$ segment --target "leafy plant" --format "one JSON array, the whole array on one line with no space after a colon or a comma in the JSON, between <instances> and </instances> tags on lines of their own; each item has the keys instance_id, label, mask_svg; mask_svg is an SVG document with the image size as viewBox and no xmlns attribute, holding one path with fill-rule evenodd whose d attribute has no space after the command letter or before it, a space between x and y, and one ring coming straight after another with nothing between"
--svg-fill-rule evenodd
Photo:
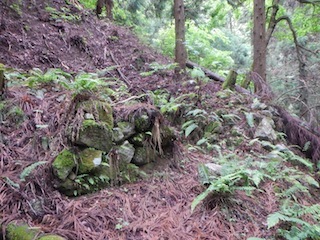
<instances>
[{"instance_id":1,"label":"leafy plant","mask_svg":"<svg viewBox=\"0 0 320 240\"><path fill-rule=\"evenodd\" d=\"M71 77L71 75L65 72L60 69L50 69L46 72L43 72L40 68L35 68L31 70L30 69L29 74L30 76L26 78L27 83L30 88L32 88L36 85L54 83L60 84L66 86L67 86L69 82L68 81Z\"/></svg>"},{"instance_id":2,"label":"leafy plant","mask_svg":"<svg viewBox=\"0 0 320 240\"><path fill-rule=\"evenodd\" d=\"M198 126L196 122L194 121L196 120L190 120L186 122L180 127L184 130L185 134L185 137L188 137L197 127L198 129Z\"/></svg>"},{"instance_id":3,"label":"leafy plant","mask_svg":"<svg viewBox=\"0 0 320 240\"><path fill-rule=\"evenodd\" d=\"M320 205L318 204L313 205L309 206L304 206L293 202L288 199L286 199L281 207L280 211L273 213L269 215L267 220L268 228L274 227L281 222L282 223L286 223L286 225L289 225L289 229L278 229L278 233L286 239L319 239L320 233L320 224L311 224L302 219L306 215L314 219L315 222L319 222L320 218Z\"/></svg>"},{"instance_id":4,"label":"leafy plant","mask_svg":"<svg viewBox=\"0 0 320 240\"><path fill-rule=\"evenodd\" d=\"M199 175L205 176L205 183L210 186L203 192L194 199L191 205L191 211L194 211L197 205L198 205L207 197L211 194L215 193L216 194L232 194L236 190L252 191L256 187L251 186L248 181L250 177L247 172L242 169L234 172L226 173L221 172L221 176L208 176L208 169L204 165L199 167ZM246 183L244 185L240 184L240 182Z\"/></svg>"},{"instance_id":5,"label":"leafy plant","mask_svg":"<svg viewBox=\"0 0 320 240\"><path fill-rule=\"evenodd\" d=\"M149 76L150 76L156 73L160 74L165 72L169 70L173 70L177 65L176 63L172 63L164 65L165 64L160 64L156 62L152 62L154 63L149 64L149 67L153 70L146 72L140 73L140 75L144 77Z\"/></svg>"},{"instance_id":6,"label":"leafy plant","mask_svg":"<svg viewBox=\"0 0 320 240\"><path fill-rule=\"evenodd\" d=\"M21 172L20 177L21 181L23 181L23 183L26 179L31 173L34 169L40 165L42 165L48 162L44 161L39 161L37 162L36 162L32 164L27 167Z\"/></svg>"},{"instance_id":7,"label":"leafy plant","mask_svg":"<svg viewBox=\"0 0 320 240\"><path fill-rule=\"evenodd\" d=\"M55 20L60 19L67 21L76 22L81 20L81 16L76 14L71 13L70 9L66 7L61 7L60 11L55 8L47 6L45 9L49 14L50 12L50 17Z\"/></svg>"}]
</instances>

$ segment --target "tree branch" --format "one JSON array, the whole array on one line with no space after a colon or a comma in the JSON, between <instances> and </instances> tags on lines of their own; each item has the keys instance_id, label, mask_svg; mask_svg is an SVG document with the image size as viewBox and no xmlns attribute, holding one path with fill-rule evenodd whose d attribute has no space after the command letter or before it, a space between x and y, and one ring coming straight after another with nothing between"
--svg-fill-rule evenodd
<instances>
[{"instance_id":1,"label":"tree branch","mask_svg":"<svg viewBox=\"0 0 320 240\"><path fill-rule=\"evenodd\" d=\"M320 0L296 0L299 2L303 4L313 4L320 3Z\"/></svg>"},{"instance_id":2,"label":"tree branch","mask_svg":"<svg viewBox=\"0 0 320 240\"><path fill-rule=\"evenodd\" d=\"M271 7L272 11L269 22L268 27L266 33L266 46L268 46L269 42L274 31L277 23L276 15L277 15L279 8L279 0L273 0L273 4L269 9L268 7L267 15Z\"/></svg>"},{"instance_id":3,"label":"tree branch","mask_svg":"<svg viewBox=\"0 0 320 240\"><path fill-rule=\"evenodd\" d=\"M281 21L286 21L292 33L296 49L297 55L298 60L300 64L304 64L300 50L300 46L301 47L298 41L296 31L295 31L290 18L287 16L281 16L283 17L279 17L276 21L276 25L277 24Z\"/></svg>"}]
</instances>

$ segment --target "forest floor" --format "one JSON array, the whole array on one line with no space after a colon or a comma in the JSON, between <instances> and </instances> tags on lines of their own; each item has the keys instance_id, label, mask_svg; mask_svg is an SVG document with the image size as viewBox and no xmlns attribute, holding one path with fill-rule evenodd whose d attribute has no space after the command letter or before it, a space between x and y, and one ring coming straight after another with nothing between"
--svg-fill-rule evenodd
<instances>
[{"instance_id":1,"label":"forest floor","mask_svg":"<svg viewBox=\"0 0 320 240\"><path fill-rule=\"evenodd\" d=\"M88 195L72 198L61 195L53 186L50 165L57 153L65 147L63 131L67 110L71 100L57 101L61 95L69 93L47 89L42 99L30 92L26 86L8 81L6 95L8 104L21 106L27 117L18 129L13 122L6 122L0 126L0 211L0 222L3 226L12 221L23 221L34 227L38 227L44 232L56 233L69 239L95 240L101 239L246 239L250 237L271 238L276 237L276 228L267 229L267 216L279 210L279 203L276 195L274 182L264 181L259 191L255 191L249 196L242 191L236 191L232 197L221 195L215 196L200 204L192 213L191 202L206 188L199 183L198 174L198 164L212 161L212 153L188 148L185 139L177 139L178 161L169 158L176 163L163 166L148 177L137 182L107 189ZM51 68L59 68L74 75L80 72L98 72L108 78L117 78L124 82L132 96L160 89L165 89L174 96L197 91L199 95L209 94L213 96L206 104L211 104L210 109L221 108L229 104L230 99L215 98L215 93L221 89L220 83L212 81L199 88L194 84L183 84L177 81L173 70L142 77L141 73L151 71L150 64L155 62L167 65L173 62L139 41L129 28L116 25L106 19L97 19L93 12L78 9L70 5L66 8L65 1L60 0L50 1L51 11L47 7L47 1L28 0L23 2L21 7L14 9L13 5L0 2L0 62L11 68L26 72L34 68L38 68L44 71ZM47 160L48 163L38 167L26 181L21 181L20 174L30 163ZM263 154L265 150L261 148L253 149L242 143L234 152L240 156L252 152ZM42 136L47 136L52 142L49 149L41 145ZM42 214L34 214L33 202L41 202ZM303 200L309 204L315 204L317 199L303 195ZM245 96L240 104L251 105L253 99L249 96ZM10 185L6 179L19 184L19 189ZM220 139L228 139L229 133L225 132L220 135ZM44 124L50 125L45 129L35 127ZM202 108L203 103L197 101L196 106ZM53 9L60 9L58 13Z\"/></svg>"}]
</instances>

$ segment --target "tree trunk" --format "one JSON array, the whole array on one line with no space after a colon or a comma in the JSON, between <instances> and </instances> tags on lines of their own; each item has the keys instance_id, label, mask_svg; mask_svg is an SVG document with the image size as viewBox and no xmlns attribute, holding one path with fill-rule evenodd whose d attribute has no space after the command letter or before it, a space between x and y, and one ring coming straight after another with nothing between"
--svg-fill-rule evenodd
<instances>
[{"instance_id":1,"label":"tree trunk","mask_svg":"<svg viewBox=\"0 0 320 240\"><path fill-rule=\"evenodd\" d=\"M265 11L265 0L254 0L254 18L253 25L254 23L253 30L253 72L259 75L264 82L266 79L266 29L265 24L266 26L265 20L266 22ZM262 85L258 83L260 82L255 83L255 92L259 92L262 91Z\"/></svg>"},{"instance_id":2,"label":"tree trunk","mask_svg":"<svg viewBox=\"0 0 320 240\"><path fill-rule=\"evenodd\" d=\"M5 83L4 70L1 65L0 63L0 100L3 100L4 99Z\"/></svg>"},{"instance_id":3,"label":"tree trunk","mask_svg":"<svg viewBox=\"0 0 320 240\"><path fill-rule=\"evenodd\" d=\"M175 51L175 61L180 66L176 68L176 73L180 74L182 70L184 72L186 68L187 54L185 43L185 18L184 5L184 1L182 0L174 0L174 8L175 28L175 36L176 40Z\"/></svg>"},{"instance_id":4,"label":"tree trunk","mask_svg":"<svg viewBox=\"0 0 320 240\"><path fill-rule=\"evenodd\" d=\"M237 74L238 75L236 71L232 70L230 70L228 75L223 84L222 85L222 89L234 89L235 87L236 82L237 78Z\"/></svg>"}]
</instances>

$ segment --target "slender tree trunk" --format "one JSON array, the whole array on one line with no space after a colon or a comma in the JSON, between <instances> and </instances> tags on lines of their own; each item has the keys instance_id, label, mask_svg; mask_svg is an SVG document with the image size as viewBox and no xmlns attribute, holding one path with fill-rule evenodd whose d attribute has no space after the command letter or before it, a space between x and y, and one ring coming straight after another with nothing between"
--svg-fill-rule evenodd
<instances>
[{"instance_id":1,"label":"slender tree trunk","mask_svg":"<svg viewBox=\"0 0 320 240\"><path fill-rule=\"evenodd\" d=\"M174 0L174 8L175 28L175 36L176 40L175 51L175 61L179 66L180 67L176 68L176 73L181 73L181 71L185 71L186 68L187 54L185 43L185 20L184 1L182 0Z\"/></svg>"},{"instance_id":2,"label":"slender tree trunk","mask_svg":"<svg viewBox=\"0 0 320 240\"><path fill-rule=\"evenodd\" d=\"M263 85L261 82L266 80L266 25L265 20L266 22L265 5L265 0L254 0L254 17L253 24L254 22L253 31L253 72L259 75L260 77L258 81L254 81L255 87L255 92L258 92L262 91Z\"/></svg>"},{"instance_id":3,"label":"slender tree trunk","mask_svg":"<svg viewBox=\"0 0 320 240\"><path fill-rule=\"evenodd\" d=\"M3 100L4 99L5 85L4 69L2 64L0 64L0 100Z\"/></svg>"}]
</instances>

